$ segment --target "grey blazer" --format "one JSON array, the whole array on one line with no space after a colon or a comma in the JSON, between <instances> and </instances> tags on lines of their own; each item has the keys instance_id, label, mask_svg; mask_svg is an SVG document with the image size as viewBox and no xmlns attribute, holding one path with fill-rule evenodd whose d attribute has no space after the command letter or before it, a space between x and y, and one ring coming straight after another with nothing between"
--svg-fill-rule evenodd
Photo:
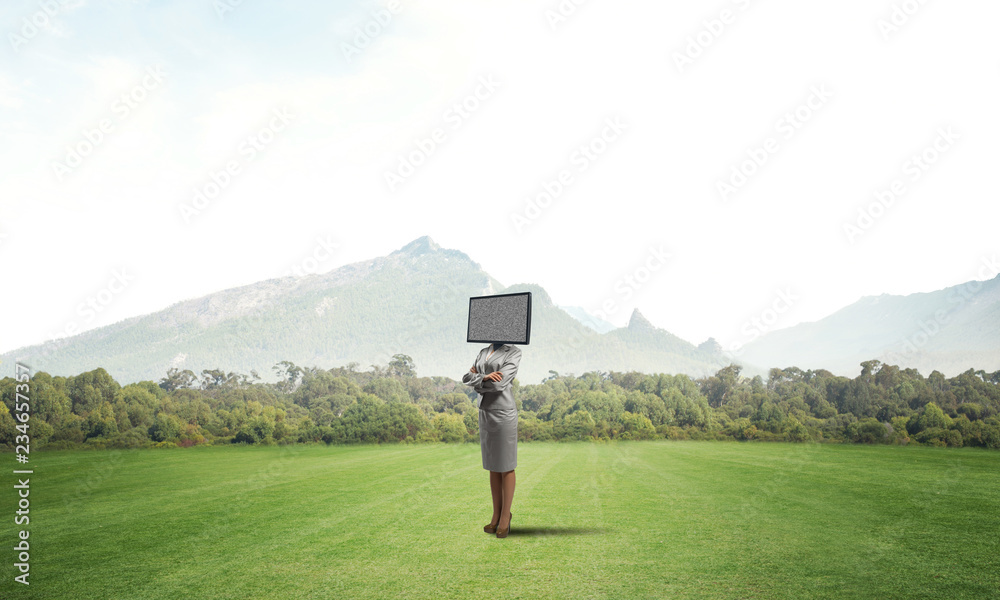
<instances>
[{"instance_id":1,"label":"grey blazer","mask_svg":"<svg viewBox=\"0 0 1000 600\"><path fill-rule=\"evenodd\" d=\"M521 357L521 349L506 343L494 352L487 358L492 346L488 346L480 351L475 360L474 365L476 373L468 372L463 375L462 382L473 387L476 392L480 394L480 401L479 408L487 410L517 409L511 388L512 382L516 375ZM502 375L502 379L498 382L482 379L487 375L498 370Z\"/></svg>"}]
</instances>

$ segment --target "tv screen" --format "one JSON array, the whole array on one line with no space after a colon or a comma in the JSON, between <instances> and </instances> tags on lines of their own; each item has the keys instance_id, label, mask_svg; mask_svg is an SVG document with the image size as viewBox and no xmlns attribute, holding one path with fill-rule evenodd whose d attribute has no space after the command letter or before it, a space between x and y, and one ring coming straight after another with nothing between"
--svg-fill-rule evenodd
<instances>
[{"instance_id":1,"label":"tv screen","mask_svg":"<svg viewBox=\"0 0 1000 600\"><path fill-rule=\"evenodd\" d=\"M467 342L489 343L496 342L525 345L529 344L530 337L532 304L530 292L474 297L470 297Z\"/></svg>"}]
</instances>

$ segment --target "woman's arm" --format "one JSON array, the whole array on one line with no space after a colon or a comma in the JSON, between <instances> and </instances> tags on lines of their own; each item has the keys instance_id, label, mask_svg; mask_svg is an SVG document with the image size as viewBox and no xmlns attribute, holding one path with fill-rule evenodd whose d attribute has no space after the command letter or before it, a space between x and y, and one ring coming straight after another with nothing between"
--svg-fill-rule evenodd
<instances>
[{"instance_id":1,"label":"woman's arm","mask_svg":"<svg viewBox=\"0 0 1000 600\"><path fill-rule=\"evenodd\" d=\"M476 371L475 364L470 370L470 372L464 374L462 380L463 383L470 386L475 387L479 386L482 381L484 377L484 374L477 374ZM478 360L478 354L477 356L477 362ZM480 354L483 352L481 350Z\"/></svg>"}]
</instances>

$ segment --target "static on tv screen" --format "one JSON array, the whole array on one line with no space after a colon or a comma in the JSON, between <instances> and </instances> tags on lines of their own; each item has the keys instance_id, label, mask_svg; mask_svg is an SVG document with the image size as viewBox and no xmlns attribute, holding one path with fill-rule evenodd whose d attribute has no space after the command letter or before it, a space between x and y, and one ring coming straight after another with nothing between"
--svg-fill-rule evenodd
<instances>
[{"instance_id":1,"label":"static on tv screen","mask_svg":"<svg viewBox=\"0 0 1000 600\"><path fill-rule=\"evenodd\" d=\"M470 297L467 342L478 342L487 343L498 342L525 345L529 344L531 323L531 292L474 297Z\"/></svg>"}]
</instances>

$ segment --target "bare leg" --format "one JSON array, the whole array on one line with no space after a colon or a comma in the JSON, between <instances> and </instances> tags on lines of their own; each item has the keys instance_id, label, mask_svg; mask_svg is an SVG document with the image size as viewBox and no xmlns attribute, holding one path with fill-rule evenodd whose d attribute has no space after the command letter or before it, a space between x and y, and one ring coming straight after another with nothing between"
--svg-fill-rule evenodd
<instances>
[{"instance_id":1,"label":"bare leg","mask_svg":"<svg viewBox=\"0 0 1000 600\"><path fill-rule=\"evenodd\" d=\"M510 521L510 510L515 487L515 471L512 470L501 474L502 479L503 507L500 516L500 522L497 524L505 528L509 527Z\"/></svg>"},{"instance_id":2,"label":"bare leg","mask_svg":"<svg viewBox=\"0 0 1000 600\"><path fill-rule=\"evenodd\" d=\"M502 496L501 473L499 472L490 471L490 482L493 505L493 515L490 524L491 526L495 526L501 517L503 497Z\"/></svg>"}]
</instances>

